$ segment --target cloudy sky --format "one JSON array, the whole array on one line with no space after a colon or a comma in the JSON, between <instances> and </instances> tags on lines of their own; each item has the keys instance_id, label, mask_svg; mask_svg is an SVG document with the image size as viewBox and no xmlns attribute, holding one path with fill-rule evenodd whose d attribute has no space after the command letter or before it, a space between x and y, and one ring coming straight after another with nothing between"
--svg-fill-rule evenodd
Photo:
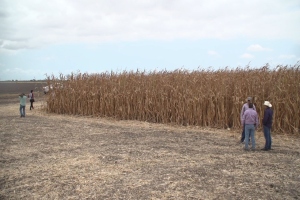
<instances>
[{"instance_id":1,"label":"cloudy sky","mask_svg":"<svg viewBox=\"0 0 300 200\"><path fill-rule=\"evenodd\" d=\"M53 0L49 1L41 0L0 0L0 80L12 80L46 79L46 75L68 74L72 72L78 72L99 73L109 71L118 72L136 70L154 71L182 69L194 70L201 69L215 69L243 67L250 65L250 67L260 67L268 63L272 66L281 65L295 65L300 59L300 0L149 0Z\"/></svg>"}]
</instances>

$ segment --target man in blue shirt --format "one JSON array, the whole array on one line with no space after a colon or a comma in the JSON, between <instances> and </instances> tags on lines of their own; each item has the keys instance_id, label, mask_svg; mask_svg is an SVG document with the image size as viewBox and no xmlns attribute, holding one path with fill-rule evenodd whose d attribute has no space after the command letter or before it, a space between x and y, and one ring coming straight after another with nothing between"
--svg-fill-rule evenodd
<instances>
[{"instance_id":1,"label":"man in blue shirt","mask_svg":"<svg viewBox=\"0 0 300 200\"><path fill-rule=\"evenodd\" d=\"M271 129L273 117L273 110L271 108L272 106L270 102L269 101L265 101L264 104L265 106L264 117L262 121L263 127L264 136L266 141L265 146L262 150L266 151L271 150L272 139L271 138Z\"/></svg>"}]
</instances>

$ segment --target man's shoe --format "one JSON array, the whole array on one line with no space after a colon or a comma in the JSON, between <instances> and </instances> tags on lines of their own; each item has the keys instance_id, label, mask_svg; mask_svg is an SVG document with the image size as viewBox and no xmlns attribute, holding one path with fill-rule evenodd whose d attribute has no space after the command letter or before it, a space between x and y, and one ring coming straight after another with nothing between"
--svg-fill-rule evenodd
<instances>
[{"instance_id":1,"label":"man's shoe","mask_svg":"<svg viewBox=\"0 0 300 200\"><path fill-rule=\"evenodd\" d=\"M268 151L270 149L263 148L260 150L264 151Z\"/></svg>"}]
</instances>

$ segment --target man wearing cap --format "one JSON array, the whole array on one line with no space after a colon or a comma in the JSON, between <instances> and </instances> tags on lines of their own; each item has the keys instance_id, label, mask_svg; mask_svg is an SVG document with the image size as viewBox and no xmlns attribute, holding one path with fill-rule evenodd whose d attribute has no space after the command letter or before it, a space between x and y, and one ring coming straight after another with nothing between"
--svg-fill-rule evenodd
<instances>
[{"instance_id":1,"label":"man wearing cap","mask_svg":"<svg viewBox=\"0 0 300 200\"><path fill-rule=\"evenodd\" d=\"M262 121L263 127L264 136L266 141L265 146L262 150L266 151L271 150L271 146L272 142L271 137L271 132L270 132L272 124L273 116L273 110L271 108L272 106L270 102L269 101L265 101L264 104L265 108L264 113L264 117Z\"/></svg>"},{"instance_id":2,"label":"man wearing cap","mask_svg":"<svg viewBox=\"0 0 300 200\"><path fill-rule=\"evenodd\" d=\"M251 103L249 103L249 109L247 109L242 117L242 120L243 128L245 131L245 150L249 150L248 149L249 136L251 136L252 148L252 150L255 150L255 131L259 125L258 116L257 112L253 109L253 104Z\"/></svg>"},{"instance_id":3,"label":"man wearing cap","mask_svg":"<svg viewBox=\"0 0 300 200\"><path fill-rule=\"evenodd\" d=\"M25 109L27 96L23 93L20 95L19 94L20 104L20 113L21 117L25 117Z\"/></svg>"},{"instance_id":4,"label":"man wearing cap","mask_svg":"<svg viewBox=\"0 0 300 200\"><path fill-rule=\"evenodd\" d=\"M252 103L252 97L247 97L246 102L243 106L241 112L240 117L242 122L242 118L244 114L244 113L248 108L249 110L249 104ZM243 128L241 138L241 143L243 143L245 139L245 124L242 124ZM256 108L254 104L253 103L253 108L256 112Z\"/></svg>"}]
</instances>

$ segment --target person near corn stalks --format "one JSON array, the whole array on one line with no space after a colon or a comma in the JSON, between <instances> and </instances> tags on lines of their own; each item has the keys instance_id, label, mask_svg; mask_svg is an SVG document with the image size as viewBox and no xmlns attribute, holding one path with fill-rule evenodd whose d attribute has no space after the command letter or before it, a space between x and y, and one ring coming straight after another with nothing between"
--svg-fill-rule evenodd
<instances>
[{"instance_id":1,"label":"person near corn stalks","mask_svg":"<svg viewBox=\"0 0 300 200\"><path fill-rule=\"evenodd\" d=\"M265 108L264 113L264 117L262 121L263 127L264 136L266 141L265 146L262 150L266 151L271 150L272 139L271 138L271 129L273 117L273 110L271 109L272 105L269 101L265 101L264 104Z\"/></svg>"},{"instance_id":2,"label":"person near corn stalks","mask_svg":"<svg viewBox=\"0 0 300 200\"><path fill-rule=\"evenodd\" d=\"M25 112L26 100L27 98L25 94L23 93L19 95L20 105L20 113L21 117L25 117Z\"/></svg>"},{"instance_id":3,"label":"person near corn stalks","mask_svg":"<svg viewBox=\"0 0 300 200\"><path fill-rule=\"evenodd\" d=\"M244 102L240 115L241 122L242 120L242 118L246 110L249 109L249 104L252 103L252 97L247 97L246 102L245 104ZM240 142L243 143L245 139L245 124L242 124L243 129L242 130L241 138ZM253 103L253 108L256 112L256 108L254 104Z\"/></svg>"},{"instance_id":4,"label":"person near corn stalks","mask_svg":"<svg viewBox=\"0 0 300 200\"><path fill-rule=\"evenodd\" d=\"M253 107L253 103L248 103L249 109L246 110L243 115L242 118L243 129L245 130L245 150L249 150L248 147L249 140L249 136L251 136L252 148L252 150L255 150L255 131L256 131L259 124L258 115L256 111Z\"/></svg>"}]
</instances>

